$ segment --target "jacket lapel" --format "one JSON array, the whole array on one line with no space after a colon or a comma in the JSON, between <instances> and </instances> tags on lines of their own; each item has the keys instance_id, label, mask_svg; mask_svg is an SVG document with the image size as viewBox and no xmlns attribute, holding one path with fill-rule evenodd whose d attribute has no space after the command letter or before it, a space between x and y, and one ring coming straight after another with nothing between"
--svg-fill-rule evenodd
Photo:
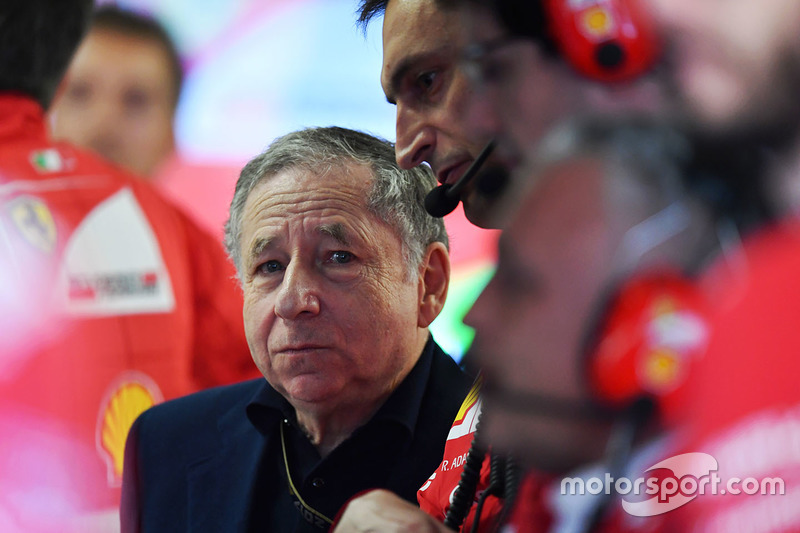
<instances>
[{"instance_id":1,"label":"jacket lapel","mask_svg":"<svg viewBox=\"0 0 800 533\"><path fill-rule=\"evenodd\" d=\"M255 429L246 416L244 403L239 403L232 409L222 415L218 425L220 445L218 451L191 465L188 472L188 516L189 531L203 532L216 531L246 531L251 509L256 478L267 439Z\"/></svg>"}]
</instances>

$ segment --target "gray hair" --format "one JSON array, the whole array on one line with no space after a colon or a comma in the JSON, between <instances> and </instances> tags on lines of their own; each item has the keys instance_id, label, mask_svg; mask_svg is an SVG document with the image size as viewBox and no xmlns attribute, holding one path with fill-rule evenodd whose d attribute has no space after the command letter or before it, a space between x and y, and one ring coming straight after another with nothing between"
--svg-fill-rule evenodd
<instances>
[{"instance_id":1,"label":"gray hair","mask_svg":"<svg viewBox=\"0 0 800 533\"><path fill-rule=\"evenodd\" d=\"M251 192L260 182L283 171L299 167L324 174L331 168L354 163L368 166L372 171L374 180L365 200L367 209L392 227L401 239L403 255L411 278L415 276L428 245L438 241L448 247L448 238L442 219L431 217L423 208L424 197L437 184L432 172L426 165L403 171L396 163L394 146L387 141L361 132L339 127L306 128L276 139L266 150L245 165L237 182L230 210L230 217L226 223L224 244L242 279L241 235L244 207Z\"/></svg>"}]
</instances>

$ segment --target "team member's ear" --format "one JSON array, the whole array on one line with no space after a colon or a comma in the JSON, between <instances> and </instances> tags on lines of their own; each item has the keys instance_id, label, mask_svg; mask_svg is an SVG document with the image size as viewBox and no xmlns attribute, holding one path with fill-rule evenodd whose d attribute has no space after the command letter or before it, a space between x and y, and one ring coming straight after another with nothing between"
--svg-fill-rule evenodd
<instances>
[{"instance_id":1,"label":"team member's ear","mask_svg":"<svg viewBox=\"0 0 800 533\"><path fill-rule=\"evenodd\" d=\"M443 243L435 242L428 246L420 266L418 291L419 291L418 327L428 327L439 314L444 306L449 286L450 272L450 263L449 254Z\"/></svg>"}]
</instances>

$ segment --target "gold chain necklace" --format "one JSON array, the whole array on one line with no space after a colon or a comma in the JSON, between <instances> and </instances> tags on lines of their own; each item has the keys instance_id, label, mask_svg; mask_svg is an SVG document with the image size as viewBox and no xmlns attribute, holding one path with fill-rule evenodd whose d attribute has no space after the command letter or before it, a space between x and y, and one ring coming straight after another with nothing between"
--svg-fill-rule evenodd
<instances>
[{"instance_id":1,"label":"gold chain necklace","mask_svg":"<svg viewBox=\"0 0 800 533\"><path fill-rule=\"evenodd\" d=\"M293 482L289 467L286 446L285 442L284 423L280 423L280 431L283 457L289 488L289 493L295 500L295 505L298 509L305 520L322 529L327 529L334 521L328 517L307 504L303 499Z\"/></svg>"}]
</instances>

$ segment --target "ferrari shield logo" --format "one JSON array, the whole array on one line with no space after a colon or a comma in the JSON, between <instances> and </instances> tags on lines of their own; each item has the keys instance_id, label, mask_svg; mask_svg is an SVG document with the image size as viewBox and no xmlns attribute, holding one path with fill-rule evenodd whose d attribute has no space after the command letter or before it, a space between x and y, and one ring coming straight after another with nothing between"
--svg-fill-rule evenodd
<instances>
[{"instance_id":1,"label":"ferrari shield logo","mask_svg":"<svg viewBox=\"0 0 800 533\"><path fill-rule=\"evenodd\" d=\"M36 197L22 196L10 202L7 208L11 219L26 241L41 251L48 253L53 251L56 241L56 227L52 214L44 202Z\"/></svg>"}]
</instances>

